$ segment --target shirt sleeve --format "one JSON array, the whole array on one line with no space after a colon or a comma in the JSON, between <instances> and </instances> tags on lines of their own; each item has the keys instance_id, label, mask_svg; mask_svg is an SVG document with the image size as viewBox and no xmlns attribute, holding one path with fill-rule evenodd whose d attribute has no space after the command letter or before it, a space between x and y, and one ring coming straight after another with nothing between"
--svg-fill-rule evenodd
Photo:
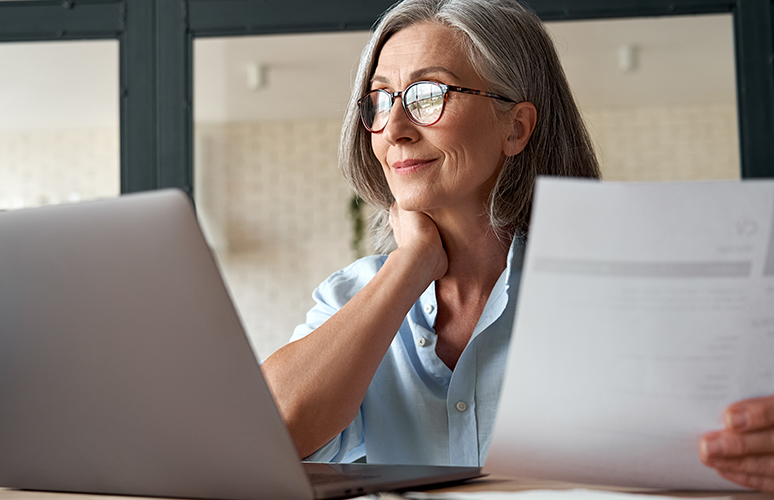
<instances>
[{"instance_id":1,"label":"shirt sleeve","mask_svg":"<svg viewBox=\"0 0 774 500\"><path fill-rule=\"evenodd\" d=\"M328 320L332 316L370 281L383 264L386 256L371 256L359 260L347 267L335 273L325 280L313 293L315 304L307 313L306 322L296 327L290 340L292 342L307 336ZM352 462L365 456L364 427L363 417L361 408L351 424L338 435L305 459L310 461L325 462Z\"/></svg>"}]
</instances>

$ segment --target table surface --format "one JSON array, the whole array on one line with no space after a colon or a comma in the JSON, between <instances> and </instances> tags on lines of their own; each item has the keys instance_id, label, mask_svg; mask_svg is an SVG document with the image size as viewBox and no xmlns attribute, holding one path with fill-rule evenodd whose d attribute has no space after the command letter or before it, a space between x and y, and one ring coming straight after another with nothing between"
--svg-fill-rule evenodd
<instances>
[{"instance_id":1,"label":"table surface","mask_svg":"<svg viewBox=\"0 0 774 500\"><path fill-rule=\"evenodd\" d=\"M774 494L755 492L707 491L680 491L650 490L602 486L594 486L554 481L546 481L533 479L496 476L489 476L462 484L424 491L434 493L455 492L508 491L513 492L540 489L553 489L560 490L565 489L580 488L635 493L654 494L693 498L712 497L731 497L737 500L774 500ZM0 500L116 500L122 498L138 498L130 497L46 492L13 490L0 488Z\"/></svg>"},{"instance_id":2,"label":"table surface","mask_svg":"<svg viewBox=\"0 0 774 500\"><path fill-rule=\"evenodd\" d=\"M714 497L729 497L740 500L774 500L774 494L749 491L681 491L659 490L636 488L628 488L612 486L582 484L524 478L506 477L494 475L451 487L428 490L428 492L470 492L493 491L522 491L544 489L564 490L577 488L632 493L637 493L699 498Z\"/></svg>"}]
</instances>

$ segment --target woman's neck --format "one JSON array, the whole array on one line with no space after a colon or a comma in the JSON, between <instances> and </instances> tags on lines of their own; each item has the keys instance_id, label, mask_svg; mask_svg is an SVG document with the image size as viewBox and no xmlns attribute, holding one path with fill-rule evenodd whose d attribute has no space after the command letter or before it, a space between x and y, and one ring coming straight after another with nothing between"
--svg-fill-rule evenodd
<instances>
[{"instance_id":1,"label":"woman's neck","mask_svg":"<svg viewBox=\"0 0 774 500\"><path fill-rule=\"evenodd\" d=\"M446 274L436 282L435 288L438 310L434 327L438 336L436 348L436 354L452 371L469 341L483 311L496 282L506 267L509 248L508 242L498 238L486 217L471 218L467 219L458 216L451 218L434 218L442 238L448 258L448 269Z\"/></svg>"},{"instance_id":2,"label":"woman's neck","mask_svg":"<svg viewBox=\"0 0 774 500\"><path fill-rule=\"evenodd\" d=\"M465 290L472 294L488 293L506 267L510 241L501 239L490 226L488 218L484 215L477 215L473 217L439 217L434 219L441 235L448 258L448 269L446 275L441 279L446 287L458 288L461 292Z\"/></svg>"}]
</instances>

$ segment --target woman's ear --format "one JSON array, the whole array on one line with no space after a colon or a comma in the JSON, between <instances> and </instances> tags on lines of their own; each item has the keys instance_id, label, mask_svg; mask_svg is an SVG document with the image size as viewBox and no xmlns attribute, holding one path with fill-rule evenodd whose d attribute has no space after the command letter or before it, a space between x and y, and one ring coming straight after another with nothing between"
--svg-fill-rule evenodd
<instances>
[{"instance_id":1,"label":"woman's ear","mask_svg":"<svg viewBox=\"0 0 774 500\"><path fill-rule=\"evenodd\" d=\"M506 140L504 148L504 152L506 156L513 156L522 152L526 146L536 125L537 113L535 106L529 102L518 103L509 111L511 123L511 130Z\"/></svg>"}]
</instances>

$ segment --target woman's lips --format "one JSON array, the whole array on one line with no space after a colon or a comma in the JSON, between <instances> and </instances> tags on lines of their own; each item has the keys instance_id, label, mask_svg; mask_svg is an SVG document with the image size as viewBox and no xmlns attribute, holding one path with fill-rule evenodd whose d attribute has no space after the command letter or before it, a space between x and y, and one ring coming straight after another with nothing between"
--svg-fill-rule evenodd
<instances>
[{"instance_id":1,"label":"woman's lips","mask_svg":"<svg viewBox=\"0 0 774 500\"><path fill-rule=\"evenodd\" d=\"M397 174L403 175L412 173L417 171L429 165L436 160L431 159L427 160L413 159L408 159L406 160L398 161L393 163L392 167Z\"/></svg>"}]
</instances>

